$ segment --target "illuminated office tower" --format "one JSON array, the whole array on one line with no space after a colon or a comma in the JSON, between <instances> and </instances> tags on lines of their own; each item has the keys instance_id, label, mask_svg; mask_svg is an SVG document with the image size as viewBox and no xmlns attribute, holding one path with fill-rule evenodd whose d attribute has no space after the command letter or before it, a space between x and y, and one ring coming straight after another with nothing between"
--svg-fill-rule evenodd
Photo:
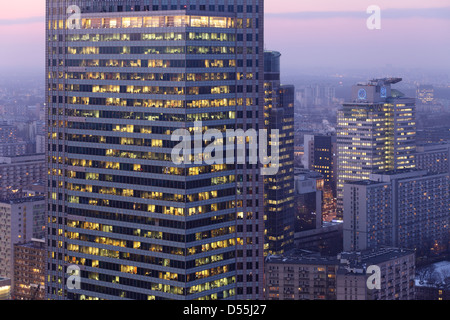
<instances>
[{"instance_id":1,"label":"illuminated office tower","mask_svg":"<svg viewBox=\"0 0 450 320\"><path fill-rule=\"evenodd\" d=\"M336 191L335 171L336 159L336 134L327 134L305 135L305 154L304 159L305 157L304 165L306 169L312 170L320 173L324 176L325 182L325 186L332 190L334 194Z\"/></svg>"},{"instance_id":2,"label":"illuminated office tower","mask_svg":"<svg viewBox=\"0 0 450 320\"><path fill-rule=\"evenodd\" d=\"M305 135L304 138L304 150L305 150L303 163L306 168L317 172L323 175L324 181L322 215L323 221L330 222L336 218L336 164L336 135L329 133L327 134Z\"/></svg>"},{"instance_id":3,"label":"illuminated office tower","mask_svg":"<svg viewBox=\"0 0 450 320\"><path fill-rule=\"evenodd\" d=\"M263 0L211 0L57 1L47 0L47 70L48 171L48 243L49 247L47 293L48 299L136 299L141 300L258 299L262 296L263 244L263 182L258 164L174 164L170 153L180 141L172 141L172 132L183 127L194 132L194 121L201 121L204 129L263 129ZM67 267L80 267L81 288L69 289ZM81 8L80 29L72 28L79 21L75 10L66 25L68 5L77 5Z\"/></svg>"},{"instance_id":4,"label":"illuminated office tower","mask_svg":"<svg viewBox=\"0 0 450 320\"><path fill-rule=\"evenodd\" d=\"M403 93L390 86L403 80L398 78L372 80L366 84L359 84L352 87L352 95L351 102L344 103L342 108L338 111L337 138L337 152L338 156L337 169L337 200L338 216L342 218L344 182L367 180L370 174L376 171L385 171L403 169L410 169L415 167L414 155L416 147L415 99L405 97Z\"/></svg>"},{"instance_id":5,"label":"illuminated office tower","mask_svg":"<svg viewBox=\"0 0 450 320\"><path fill-rule=\"evenodd\" d=\"M279 136L279 169L277 174L264 177L265 191L264 207L265 223L265 254L282 254L293 246L294 242L295 211L294 204L294 103L295 90L293 85L280 85L280 61L281 53L273 51L266 51L264 54L264 76L265 80L264 85L265 97L264 108L265 127L270 134L275 134L274 130L278 130Z\"/></svg>"}]
</instances>

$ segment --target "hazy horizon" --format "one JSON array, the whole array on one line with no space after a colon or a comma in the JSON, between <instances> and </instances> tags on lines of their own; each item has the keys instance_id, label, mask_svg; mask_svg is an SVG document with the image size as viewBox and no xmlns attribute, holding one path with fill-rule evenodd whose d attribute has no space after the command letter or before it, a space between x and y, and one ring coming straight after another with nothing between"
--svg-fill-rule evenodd
<instances>
[{"instance_id":1,"label":"hazy horizon","mask_svg":"<svg viewBox=\"0 0 450 320\"><path fill-rule=\"evenodd\" d=\"M401 0L392 1L384 0L373 1L353 0L336 1L332 0L265 0L265 49L280 51L282 55L282 71L288 75L322 69L326 72L342 72L356 69L381 70L387 67L421 70L450 74L450 0L413 1ZM24 0L17 3L3 3L0 13L0 72L39 73L44 72L45 28L45 0ZM369 30L365 24L370 15L365 12L369 5L378 5L381 9L381 30Z\"/></svg>"}]
</instances>

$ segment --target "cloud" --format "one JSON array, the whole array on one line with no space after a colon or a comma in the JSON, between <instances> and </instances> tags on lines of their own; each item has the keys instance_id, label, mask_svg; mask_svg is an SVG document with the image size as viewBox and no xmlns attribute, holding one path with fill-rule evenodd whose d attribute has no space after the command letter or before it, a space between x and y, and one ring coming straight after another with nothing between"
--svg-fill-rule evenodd
<instances>
[{"instance_id":1,"label":"cloud","mask_svg":"<svg viewBox=\"0 0 450 320\"><path fill-rule=\"evenodd\" d=\"M265 13L266 19L279 18L297 20L313 20L320 19L343 18L367 18L368 14L364 11L325 11L323 12L295 12L273 13ZM445 7L443 8L410 9L381 9L382 18L391 19L419 18L434 19L443 19L450 20L450 7Z\"/></svg>"},{"instance_id":2,"label":"cloud","mask_svg":"<svg viewBox=\"0 0 450 320\"><path fill-rule=\"evenodd\" d=\"M33 16L35 17L30 17L14 19L0 19L0 26L23 25L28 24L40 23L44 23L45 21L45 17L43 16Z\"/></svg>"}]
</instances>

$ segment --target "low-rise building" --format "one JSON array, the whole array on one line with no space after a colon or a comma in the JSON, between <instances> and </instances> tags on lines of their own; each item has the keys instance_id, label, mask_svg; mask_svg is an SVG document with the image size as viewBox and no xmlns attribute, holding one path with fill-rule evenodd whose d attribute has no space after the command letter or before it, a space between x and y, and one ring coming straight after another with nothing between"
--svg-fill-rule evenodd
<instances>
[{"instance_id":1,"label":"low-rise building","mask_svg":"<svg viewBox=\"0 0 450 320\"><path fill-rule=\"evenodd\" d=\"M419 268L416 273L415 285L416 289L416 300L450 300L450 261L442 261L431 265Z\"/></svg>"},{"instance_id":2,"label":"low-rise building","mask_svg":"<svg viewBox=\"0 0 450 320\"><path fill-rule=\"evenodd\" d=\"M38 197L30 197L0 201L0 276L8 277L12 282L14 288L14 244L31 241L32 237L41 239L45 237L45 215L46 211L45 204L45 197L36 196Z\"/></svg>"},{"instance_id":3,"label":"low-rise building","mask_svg":"<svg viewBox=\"0 0 450 320\"><path fill-rule=\"evenodd\" d=\"M44 239L32 239L30 242L14 245L14 287L13 294L15 300L45 300L45 266L46 248Z\"/></svg>"},{"instance_id":4,"label":"low-rise building","mask_svg":"<svg viewBox=\"0 0 450 320\"><path fill-rule=\"evenodd\" d=\"M301 250L295 250L281 256L268 256L265 265L265 299L270 300L413 300L415 296L414 287L415 263L415 251L395 248L380 248L382 249L359 252L343 252L335 256L323 256L317 253Z\"/></svg>"},{"instance_id":5,"label":"low-rise building","mask_svg":"<svg viewBox=\"0 0 450 320\"><path fill-rule=\"evenodd\" d=\"M0 278L0 301L3 300L10 300L11 298L11 280L7 278L1 277Z\"/></svg>"}]
</instances>

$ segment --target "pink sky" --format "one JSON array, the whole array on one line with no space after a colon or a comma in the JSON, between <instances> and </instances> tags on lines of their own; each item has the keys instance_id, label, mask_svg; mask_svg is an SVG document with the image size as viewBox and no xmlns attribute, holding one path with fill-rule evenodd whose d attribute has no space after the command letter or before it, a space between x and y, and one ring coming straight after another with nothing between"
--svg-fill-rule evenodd
<instances>
[{"instance_id":1,"label":"pink sky","mask_svg":"<svg viewBox=\"0 0 450 320\"><path fill-rule=\"evenodd\" d=\"M278 13L279 12L324 11L353 11L364 10L368 5L375 4L385 9L396 8L423 8L448 7L450 4L449 0L393 0L373 0L369 1L363 0L345 0L341 1L335 0L265 0L265 6L266 12ZM23 0L21 1L4 1L0 6L0 19L13 19L37 16L43 16L45 11L45 0Z\"/></svg>"},{"instance_id":2,"label":"pink sky","mask_svg":"<svg viewBox=\"0 0 450 320\"><path fill-rule=\"evenodd\" d=\"M448 59L450 55L450 17L433 16L437 11L432 8L443 8L450 9L450 0L346 0L342 1L332 0L265 0L266 20L266 48L281 51L283 55L283 66L290 68L309 66L330 65L334 66L354 64L360 67L370 63L384 65L389 63L396 64L436 67L441 64L449 64ZM39 67L44 62L44 28L45 0L4 1L0 6L0 68L16 64L27 67ZM398 9L394 15L398 15L404 12L405 16L382 19L382 30L370 31L366 28L366 20L368 16L365 12L367 7L373 4L379 5L384 13L392 9ZM429 14L423 17L417 15L417 11L410 9L422 9ZM307 12L316 12L314 18L299 16ZM337 13L334 17L321 17L320 14L328 14ZM352 12L362 14L359 17L345 15ZM389 50L381 49L387 45ZM295 12L300 13L297 19ZM42 22L37 22L40 16Z\"/></svg>"}]
</instances>

